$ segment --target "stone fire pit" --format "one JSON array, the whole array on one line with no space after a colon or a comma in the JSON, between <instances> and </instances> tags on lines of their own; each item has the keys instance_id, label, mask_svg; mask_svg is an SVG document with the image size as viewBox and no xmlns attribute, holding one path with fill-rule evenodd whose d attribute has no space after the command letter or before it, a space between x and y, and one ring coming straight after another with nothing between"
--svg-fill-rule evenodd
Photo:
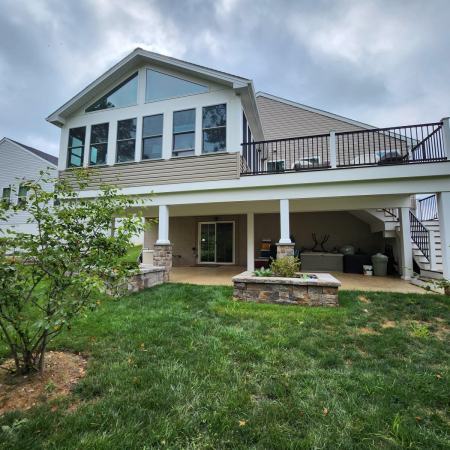
<instances>
[{"instance_id":1,"label":"stone fire pit","mask_svg":"<svg viewBox=\"0 0 450 450\"><path fill-rule=\"evenodd\" d=\"M338 306L338 289L341 285L340 281L327 273L302 274L298 277L291 278L277 277L258 277L247 271L232 277L234 288L233 296L237 299L245 301L251 301L263 303L271 303L291 305L318 306L322 306L333 307Z\"/></svg>"}]
</instances>

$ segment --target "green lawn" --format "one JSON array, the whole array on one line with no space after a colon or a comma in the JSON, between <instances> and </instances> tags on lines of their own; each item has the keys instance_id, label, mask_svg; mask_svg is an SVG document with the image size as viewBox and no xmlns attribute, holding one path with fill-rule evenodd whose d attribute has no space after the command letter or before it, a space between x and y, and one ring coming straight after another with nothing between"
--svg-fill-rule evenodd
<instances>
[{"instance_id":1,"label":"green lawn","mask_svg":"<svg viewBox=\"0 0 450 450\"><path fill-rule=\"evenodd\" d=\"M87 374L70 398L60 402L59 409L44 405L24 413L12 413L0 418L0 426L10 425L14 431L0 430L0 449L148 449L152 448L195 449L279 449L389 449L402 448L432 449L449 448L449 357L448 332L450 325L449 301L440 295L368 293L340 292L341 307L337 309L288 307L231 302L231 287L168 284L118 300L110 300L59 338L52 347L87 352L90 356ZM64 406L79 400L81 405L73 412L64 412Z\"/></svg>"}]
</instances>

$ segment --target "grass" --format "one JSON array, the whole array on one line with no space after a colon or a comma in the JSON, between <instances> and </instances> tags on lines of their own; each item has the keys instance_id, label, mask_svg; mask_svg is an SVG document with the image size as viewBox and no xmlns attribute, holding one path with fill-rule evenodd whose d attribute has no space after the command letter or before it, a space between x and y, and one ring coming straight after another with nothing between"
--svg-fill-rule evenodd
<instances>
[{"instance_id":1,"label":"grass","mask_svg":"<svg viewBox=\"0 0 450 450\"><path fill-rule=\"evenodd\" d=\"M53 344L53 348L87 352L90 356L87 373L72 395L56 404L45 404L26 412L14 412L0 418L0 449L146 449L154 448L189 449L376 449L439 449L449 448L449 358L448 333L450 322L448 298L434 295L340 292L341 307L337 309L290 307L232 302L229 287L166 284L119 300L106 300L99 309L80 321ZM74 411L67 411L68 404L80 402Z\"/></svg>"}]
</instances>

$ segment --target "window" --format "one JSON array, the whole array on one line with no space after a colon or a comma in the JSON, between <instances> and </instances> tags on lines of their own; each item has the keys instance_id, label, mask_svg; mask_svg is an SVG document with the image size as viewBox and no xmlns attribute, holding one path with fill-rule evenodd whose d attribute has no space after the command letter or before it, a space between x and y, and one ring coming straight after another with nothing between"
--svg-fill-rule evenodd
<instances>
[{"instance_id":1,"label":"window","mask_svg":"<svg viewBox=\"0 0 450 450\"><path fill-rule=\"evenodd\" d=\"M276 161L268 161L267 164L267 171L270 172L280 172L284 171L285 165L284 167L285 163L284 160L278 160Z\"/></svg>"},{"instance_id":2,"label":"window","mask_svg":"<svg viewBox=\"0 0 450 450\"><path fill-rule=\"evenodd\" d=\"M19 184L18 199L18 205L25 205L27 200L28 188L25 184L21 184L20 186Z\"/></svg>"},{"instance_id":3,"label":"window","mask_svg":"<svg viewBox=\"0 0 450 450\"><path fill-rule=\"evenodd\" d=\"M226 150L226 104L211 106L203 108L203 153L208 153L224 151Z\"/></svg>"},{"instance_id":4,"label":"window","mask_svg":"<svg viewBox=\"0 0 450 450\"><path fill-rule=\"evenodd\" d=\"M146 70L146 102L162 100L177 97L204 93L208 92L208 87L200 84L189 81L153 70Z\"/></svg>"},{"instance_id":5,"label":"window","mask_svg":"<svg viewBox=\"0 0 450 450\"><path fill-rule=\"evenodd\" d=\"M195 151L195 109L189 109L191 110L178 111L173 113L173 156L189 156L194 155Z\"/></svg>"},{"instance_id":6,"label":"window","mask_svg":"<svg viewBox=\"0 0 450 450\"><path fill-rule=\"evenodd\" d=\"M123 107L134 105L137 103L137 98L138 74L137 72L121 83L112 90L91 105L86 110L86 112L90 112L95 111L112 108Z\"/></svg>"},{"instance_id":7,"label":"window","mask_svg":"<svg viewBox=\"0 0 450 450\"><path fill-rule=\"evenodd\" d=\"M118 121L117 136L117 151L116 162L121 162L134 161L135 157L135 149L136 127L136 118Z\"/></svg>"},{"instance_id":8,"label":"window","mask_svg":"<svg viewBox=\"0 0 450 450\"><path fill-rule=\"evenodd\" d=\"M106 164L107 156L108 139L109 125L107 122L102 124L92 125L91 130L89 165L102 165Z\"/></svg>"},{"instance_id":9,"label":"window","mask_svg":"<svg viewBox=\"0 0 450 450\"><path fill-rule=\"evenodd\" d=\"M251 143L252 141L252 135L245 113L243 113L243 143Z\"/></svg>"},{"instance_id":10,"label":"window","mask_svg":"<svg viewBox=\"0 0 450 450\"><path fill-rule=\"evenodd\" d=\"M157 115L148 116L143 118L143 130L142 153L142 159L157 159L162 157L162 145L163 123L163 114L159 114Z\"/></svg>"},{"instance_id":11,"label":"window","mask_svg":"<svg viewBox=\"0 0 450 450\"><path fill-rule=\"evenodd\" d=\"M11 201L11 187L7 187L2 189L2 202L6 204L7 205L9 205Z\"/></svg>"},{"instance_id":12,"label":"window","mask_svg":"<svg viewBox=\"0 0 450 450\"><path fill-rule=\"evenodd\" d=\"M68 156L67 165L69 167L82 167L83 163L84 150L86 127L79 127L77 128L73 128L69 130Z\"/></svg>"}]
</instances>

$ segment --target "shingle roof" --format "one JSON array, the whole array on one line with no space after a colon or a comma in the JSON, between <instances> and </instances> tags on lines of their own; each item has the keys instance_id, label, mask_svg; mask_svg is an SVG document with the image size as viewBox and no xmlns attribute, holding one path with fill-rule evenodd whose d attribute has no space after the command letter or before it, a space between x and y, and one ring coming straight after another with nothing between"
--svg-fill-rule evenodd
<instances>
[{"instance_id":1,"label":"shingle roof","mask_svg":"<svg viewBox=\"0 0 450 450\"><path fill-rule=\"evenodd\" d=\"M11 141L25 149L36 155L46 160L52 164L56 166L57 166L58 162L58 158L54 156L34 148L21 143L12 139L8 139Z\"/></svg>"}]
</instances>

